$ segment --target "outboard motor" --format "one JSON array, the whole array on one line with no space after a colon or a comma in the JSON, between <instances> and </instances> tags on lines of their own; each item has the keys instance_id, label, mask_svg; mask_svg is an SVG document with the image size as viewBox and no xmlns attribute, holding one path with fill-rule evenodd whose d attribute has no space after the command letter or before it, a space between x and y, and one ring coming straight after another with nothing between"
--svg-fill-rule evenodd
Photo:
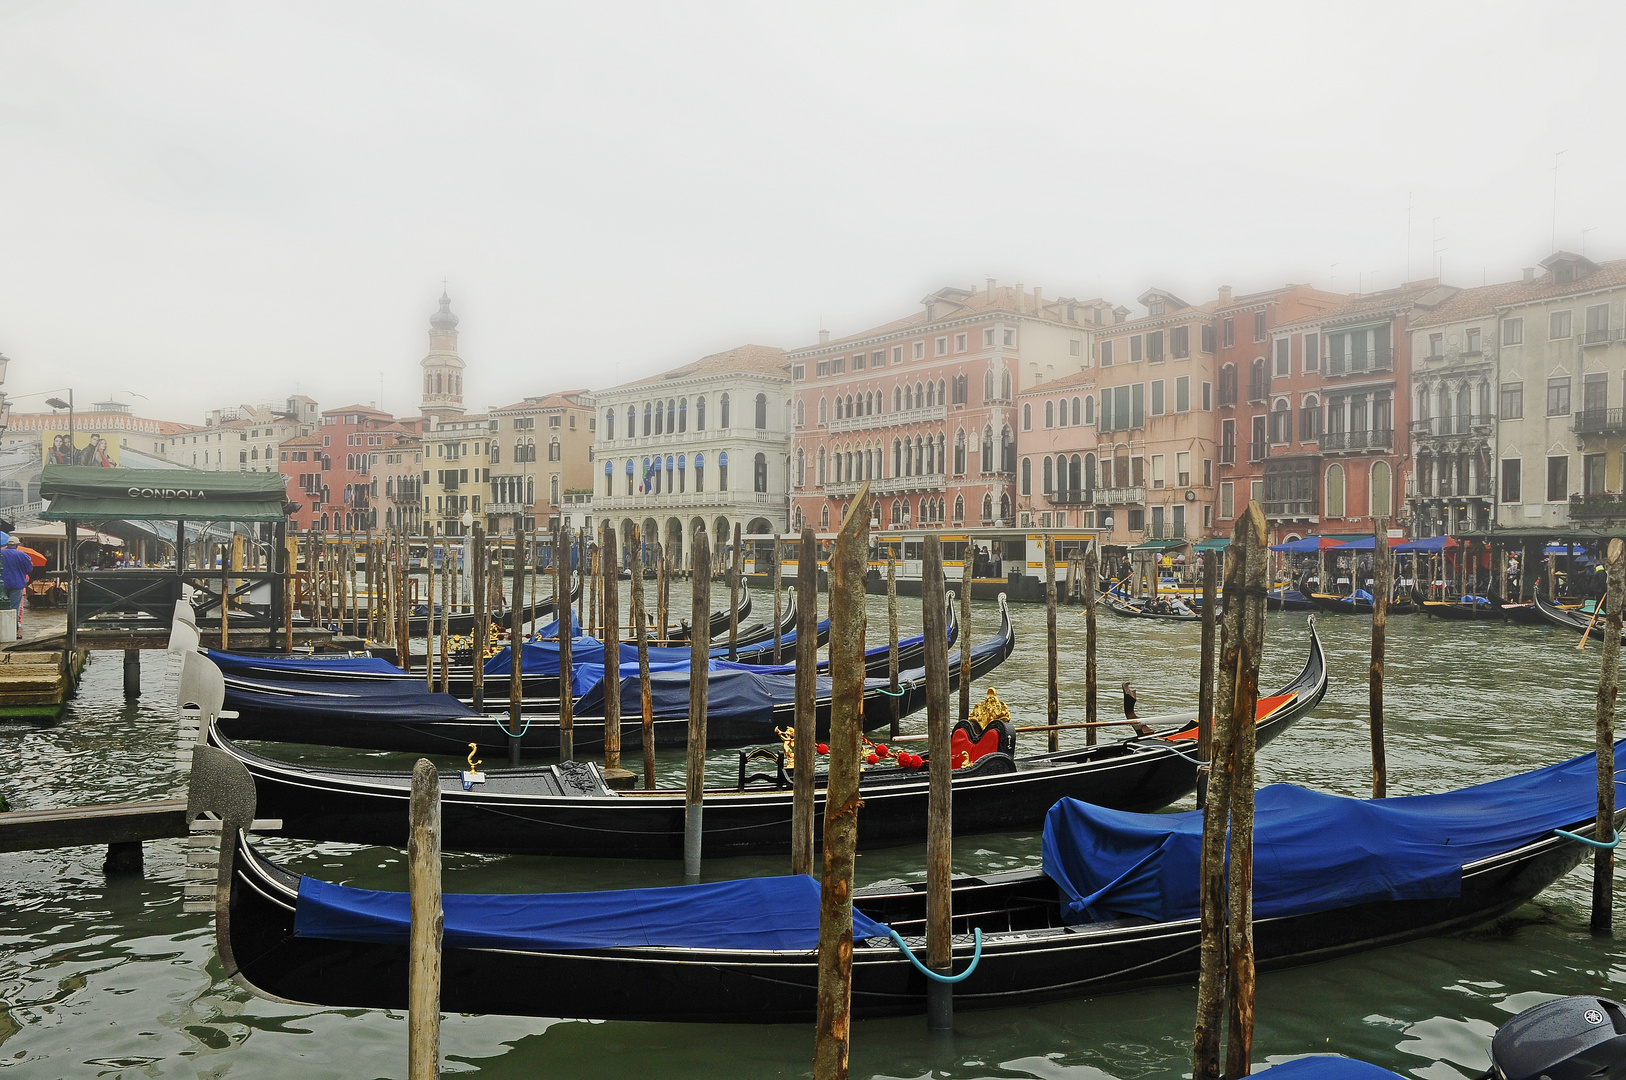
<instances>
[{"instance_id":1,"label":"outboard motor","mask_svg":"<svg viewBox=\"0 0 1626 1080\"><path fill-rule=\"evenodd\" d=\"M1518 1014L1499 1028L1492 1041L1492 1080L1626 1080L1626 1006L1612 1000L1591 996L1573 996L1545 1002Z\"/></svg>"}]
</instances>

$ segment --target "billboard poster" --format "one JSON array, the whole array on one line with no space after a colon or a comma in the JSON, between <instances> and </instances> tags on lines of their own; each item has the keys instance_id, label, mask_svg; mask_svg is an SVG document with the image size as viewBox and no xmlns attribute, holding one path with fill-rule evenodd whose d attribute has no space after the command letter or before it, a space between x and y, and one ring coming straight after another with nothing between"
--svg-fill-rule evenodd
<instances>
[{"instance_id":1,"label":"billboard poster","mask_svg":"<svg viewBox=\"0 0 1626 1080\"><path fill-rule=\"evenodd\" d=\"M74 431L71 437L67 432L47 429L43 433L43 460L45 464L80 465L111 468L119 466L120 448L118 442L110 442L103 434L96 432Z\"/></svg>"}]
</instances>

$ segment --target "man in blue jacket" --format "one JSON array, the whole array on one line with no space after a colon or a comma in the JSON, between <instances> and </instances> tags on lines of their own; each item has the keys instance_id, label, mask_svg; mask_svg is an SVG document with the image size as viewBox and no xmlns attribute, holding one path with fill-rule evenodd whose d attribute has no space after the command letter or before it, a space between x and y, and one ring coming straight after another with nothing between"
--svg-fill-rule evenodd
<instances>
[{"instance_id":1,"label":"man in blue jacket","mask_svg":"<svg viewBox=\"0 0 1626 1080\"><path fill-rule=\"evenodd\" d=\"M20 549L20 540L15 536L8 536L0 553L0 583L4 584L6 592L6 606L15 612L19 639L21 636L21 605L33 564L31 557Z\"/></svg>"}]
</instances>

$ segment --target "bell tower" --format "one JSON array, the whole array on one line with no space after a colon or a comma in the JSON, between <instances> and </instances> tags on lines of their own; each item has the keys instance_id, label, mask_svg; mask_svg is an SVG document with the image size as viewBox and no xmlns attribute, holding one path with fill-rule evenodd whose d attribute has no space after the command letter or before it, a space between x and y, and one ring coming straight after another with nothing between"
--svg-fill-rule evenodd
<instances>
[{"instance_id":1,"label":"bell tower","mask_svg":"<svg viewBox=\"0 0 1626 1080\"><path fill-rule=\"evenodd\" d=\"M443 290L438 311L431 316L430 351L421 362L423 376L422 413L438 423L463 414L463 379L465 364L457 351L457 326L460 319L451 311L449 295Z\"/></svg>"}]
</instances>

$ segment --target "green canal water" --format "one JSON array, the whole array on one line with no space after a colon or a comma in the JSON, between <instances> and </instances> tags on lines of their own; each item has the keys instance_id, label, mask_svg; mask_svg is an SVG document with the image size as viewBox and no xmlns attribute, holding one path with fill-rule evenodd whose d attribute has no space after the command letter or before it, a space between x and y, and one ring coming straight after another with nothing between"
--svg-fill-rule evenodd
<instances>
[{"instance_id":1,"label":"green canal water","mask_svg":"<svg viewBox=\"0 0 1626 1080\"><path fill-rule=\"evenodd\" d=\"M149 844L144 877L107 878L94 849L0 855L0 1077L396 1077L405 1073L406 1018L395 1012L316 1009L259 1000L220 975L209 916L182 914L183 845L175 841ZM1498 925L1260 978L1254 1061L1260 1065L1314 1052L1340 1052L1427 1080L1446 1080L1483 1070L1491 1032L1511 1014L1550 995L1626 992L1626 946L1586 933L1589 889L1579 871ZM1387 713L1390 793L1434 792L1534 767L1589 750L1598 651L1576 652L1574 635L1542 627L1439 623L1408 615L1390 620ZM853 1031L852 1076L1088 1080L1186 1075L1195 988L1178 987L1011 1010L959 1014L953 1038L927 1038L921 1018L861 1023ZM810 1074L812 1027L745 1027L601 1023L492 1016L447 1016L442 1030L446 1073L487 1077L792 1077ZM58 726L0 726L0 787L15 808L172 796L184 789L173 767L173 676L168 657L147 653L141 701L125 704L117 654L94 656L73 707ZM1369 753L1365 721L1369 622L1331 615L1320 623L1331 666L1331 691L1319 709L1261 754L1259 782L1290 781L1346 795L1369 791ZM1117 711L1119 683L1134 681L1144 714L1194 706L1199 628L1125 621L1102 615L1100 651L1103 717ZM449 891L575 890L680 883L679 865L618 860L608 851L603 861L448 855L444 880ZM265 839L267 850L302 872L364 887L405 888L404 856L397 850ZM1043 607L1014 606L1019 648L991 680L1019 718L1043 721L1045 662ZM964 837L955 847L955 869L968 872L1035 866L1041 857L1035 834ZM1305 615L1270 615L1262 687L1279 685L1299 669L1306 651ZM1083 620L1078 609L1061 610L1063 718L1082 718ZM921 877L924 846L861 853L861 883ZM734 859L706 864L708 879L785 872L779 860ZM404 756L284 747L277 752L319 760L407 764ZM885 640L885 601L871 597L870 643ZM973 633L980 638L993 628L995 604L977 603ZM714 780L728 783L735 755L722 751L711 758ZM681 782L681 754L666 753L660 765L667 782ZM919 600L904 599L904 634L919 630ZM771 595L757 594L757 615L771 612Z\"/></svg>"}]
</instances>

